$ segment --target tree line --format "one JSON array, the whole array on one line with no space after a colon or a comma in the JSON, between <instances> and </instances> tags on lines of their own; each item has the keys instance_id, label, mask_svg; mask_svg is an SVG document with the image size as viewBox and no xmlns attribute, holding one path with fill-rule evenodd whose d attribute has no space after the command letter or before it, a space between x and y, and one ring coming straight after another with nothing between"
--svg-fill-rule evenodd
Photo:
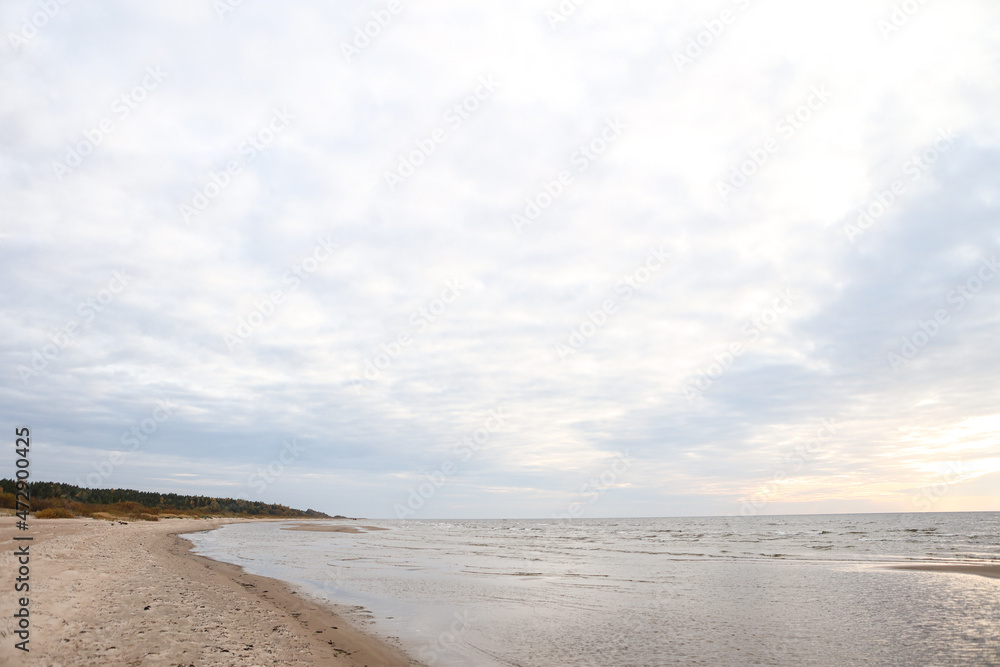
<instances>
[{"instance_id":1,"label":"tree line","mask_svg":"<svg viewBox=\"0 0 1000 667\"><path fill-rule=\"evenodd\" d=\"M88 516L96 512L158 515L162 513L174 513L188 515L231 515L261 517L319 518L331 518L326 514L312 509L300 510L283 505L242 499L199 496L141 491L129 489L94 489L56 482L34 481L27 485L33 511L60 507L79 515ZM0 507L14 508L17 483L14 479L0 479Z\"/></svg>"}]
</instances>

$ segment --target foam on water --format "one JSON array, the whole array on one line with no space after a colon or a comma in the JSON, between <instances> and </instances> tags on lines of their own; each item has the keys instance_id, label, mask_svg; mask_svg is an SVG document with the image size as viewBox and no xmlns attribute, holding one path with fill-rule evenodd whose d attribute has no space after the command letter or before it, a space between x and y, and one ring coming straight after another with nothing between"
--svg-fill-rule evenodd
<instances>
[{"instance_id":1,"label":"foam on water","mask_svg":"<svg viewBox=\"0 0 1000 667\"><path fill-rule=\"evenodd\" d=\"M396 521L364 522L389 529L358 534L287 531L278 523L233 524L211 532L190 535L198 553L245 567L248 571L289 581L338 603L363 607L376 632L397 638L424 663L447 666L550 665L845 665L1000 664L1000 580L967 575L885 569L893 563L1000 563L1000 513L924 514L590 520Z\"/></svg>"}]
</instances>

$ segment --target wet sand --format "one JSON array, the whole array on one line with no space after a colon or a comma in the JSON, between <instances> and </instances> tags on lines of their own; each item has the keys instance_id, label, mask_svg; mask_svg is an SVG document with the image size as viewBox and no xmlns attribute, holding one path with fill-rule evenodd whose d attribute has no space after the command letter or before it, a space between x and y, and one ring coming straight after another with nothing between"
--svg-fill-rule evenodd
<instances>
[{"instance_id":1,"label":"wet sand","mask_svg":"<svg viewBox=\"0 0 1000 667\"><path fill-rule=\"evenodd\" d=\"M337 526L310 524L296 524L282 529L287 530L314 532L361 533L371 531L387 530L386 528L371 526L335 525Z\"/></svg>"},{"instance_id":2,"label":"wet sand","mask_svg":"<svg viewBox=\"0 0 1000 667\"><path fill-rule=\"evenodd\" d=\"M919 565L902 565L892 566L890 569L926 571L967 574L976 575L991 578L1000 578L1000 565L983 565L921 564Z\"/></svg>"},{"instance_id":3,"label":"wet sand","mask_svg":"<svg viewBox=\"0 0 1000 667\"><path fill-rule=\"evenodd\" d=\"M233 520L182 519L127 523L83 519L31 520L29 532L16 531L14 517L0 517L0 543L6 556L0 563L0 664L15 664L78 667L103 665L224 666L404 666L419 665L400 650L351 626L334 608L313 601L282 582L245 573L240 568L192 554L189 542L175 535L218 527ZM17 596L13 589L16 570L14 534L30 535L30 651L27 655L13 647Z\"/></svg>"}]
</instances>

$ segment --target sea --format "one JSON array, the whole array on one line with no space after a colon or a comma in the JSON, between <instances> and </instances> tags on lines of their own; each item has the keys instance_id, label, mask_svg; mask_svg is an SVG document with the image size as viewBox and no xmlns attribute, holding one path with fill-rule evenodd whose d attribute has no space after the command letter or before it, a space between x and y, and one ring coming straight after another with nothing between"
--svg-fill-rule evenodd
<instances>
[{"instance_id":1,"label":"sea","mask_svg":"<svg viewBox=\"0 0 1000 667\"><path fill-rule=\"evenodd\" d=\"M337 520L328 524L358 526L360 533L294 531L284 522L243 522L188 536L196 553L243 567L248 572L290 582L305 592L347 610L349 620L373 634L392 639L422 664L446 666L552 666L783 665L847 666L854 665L1000 665L1000 580L968 574L892 569L899 564L1000 564L1000 513L923 513L682 518L509 520Z\"/></svg>"}]
</instances>

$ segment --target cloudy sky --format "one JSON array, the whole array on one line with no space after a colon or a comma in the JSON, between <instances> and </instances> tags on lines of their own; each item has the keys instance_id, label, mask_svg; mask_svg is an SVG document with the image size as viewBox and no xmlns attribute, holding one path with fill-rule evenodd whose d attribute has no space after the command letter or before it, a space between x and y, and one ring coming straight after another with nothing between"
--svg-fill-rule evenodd
<instances>
[{"instance_id":1,"label":"cloudy sky","mask_svg":"<svg viewBox=\"0 0 1000 667\"><path fill-rule=\"evenodd\" d=\"M258 499L368 517L582 517L873 511L1000 510L1000 266L999 6L993 0L804 2L797 0L560 2L553 0L266 3L261 0L177 0L157 3L9 0L0 7L0 243L3 428L31 426L33 479Z\"/></svg>"}]
</instances>

